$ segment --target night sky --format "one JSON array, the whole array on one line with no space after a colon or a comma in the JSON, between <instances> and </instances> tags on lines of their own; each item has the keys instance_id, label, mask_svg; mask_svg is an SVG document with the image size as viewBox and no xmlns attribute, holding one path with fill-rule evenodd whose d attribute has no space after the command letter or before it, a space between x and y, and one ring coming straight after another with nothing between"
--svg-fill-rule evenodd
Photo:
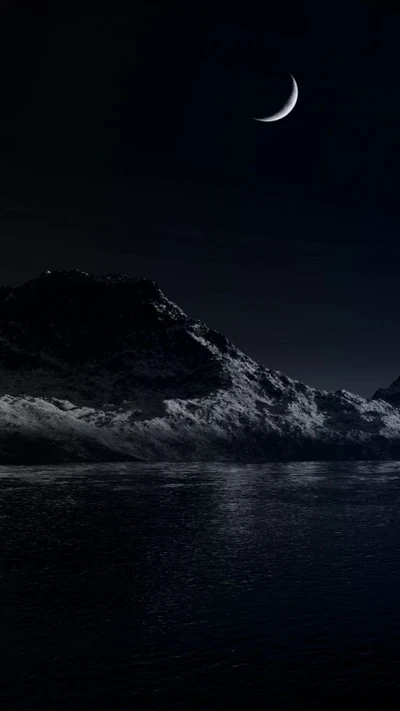
<instances>
[{"instance_id":1,"label":"night sky","mask_svg":"<svg viewBox=\"0 0 400 711\"><path fill-rule=\"evenodd\" d=\"M19 284L47 269L79 268L89 272L119 272L151 278L191 316L220 331L255 360L321 389L346 389L368 396L400 375L400 243L399 239L400 153L399 45L400 15L390 2L367 0L281 0L274 2L175 1L25 2L0 0L0 45L1 75L0 138L1 179L0 230L2 240L0 283ZM251 119L280 109L291 89L290 72L299 84L299 102L288 118L264 125Z\"/></svg>"}]
</instances>

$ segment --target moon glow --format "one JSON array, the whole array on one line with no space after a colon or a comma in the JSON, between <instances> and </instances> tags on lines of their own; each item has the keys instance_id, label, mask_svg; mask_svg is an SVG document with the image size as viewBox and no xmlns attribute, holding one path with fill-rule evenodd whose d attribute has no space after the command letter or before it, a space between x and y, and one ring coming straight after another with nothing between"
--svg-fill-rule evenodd
<instances>
[{"instance_id":1,"label":"moon glow","mask_svg":"<svg viewBox=\"0 0 400 711\"><path fill-rule=\"evenodd\" d=\"M289 97L282 108L277 112L266 117L262 118L258 118L254 117L255 120L262 122L268 122L277 121L288 115L293 109L296 104L298 97L298 87L294 77L290 75L292 79L292 89L291 93Z\"/></svg>"}]
</instances>

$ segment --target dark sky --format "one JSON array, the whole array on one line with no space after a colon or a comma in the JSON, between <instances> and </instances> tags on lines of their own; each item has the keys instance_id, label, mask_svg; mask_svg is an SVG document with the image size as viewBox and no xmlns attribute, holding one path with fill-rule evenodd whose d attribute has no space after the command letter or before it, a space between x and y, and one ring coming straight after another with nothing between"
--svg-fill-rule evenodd
<instances>
[{"instance_id":1,"label":"dark sky","mask_svg":"<svg viewBox=\"0 0 400 711\"><path fill-rule=\"evenodd\" d=\"M1 179L0 230L2 241L0 283L18 284L46 269L77 267L92 272L115 271L154 278L169 298L225 335L257 361L325 390L343 388L368 396L400 375L400 256L399 229L400 95L398 90L400 14L390 2L369 0L281 0L274 2L175 1L29 2L0 0L0 45L1 75L0 140ZM299 102L288 118L264 125L251 119L279 109L290 90L290 71L299 85Z\"/></svg>"}]
</instances>

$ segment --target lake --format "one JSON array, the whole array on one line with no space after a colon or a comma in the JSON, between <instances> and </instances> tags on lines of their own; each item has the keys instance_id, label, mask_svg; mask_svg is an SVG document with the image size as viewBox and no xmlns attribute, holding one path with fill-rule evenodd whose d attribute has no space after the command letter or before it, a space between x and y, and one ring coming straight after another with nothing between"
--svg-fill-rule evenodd
<instances>
[{"instance_id":1,"label":"lake","mask_svg":"<svg viewBox=\"0 0 400 711\"><path fill-rule=\"evenodd\" d=\"M400 463L346 463L249 465L215 464L114 464L32 467L0 467L0 613L2 628L0 686L0 705L8 711L102 710L121 711L222 709L319 710L340 704L356 709L398 707L400 697Z\"/></svg>"}]
</instances>

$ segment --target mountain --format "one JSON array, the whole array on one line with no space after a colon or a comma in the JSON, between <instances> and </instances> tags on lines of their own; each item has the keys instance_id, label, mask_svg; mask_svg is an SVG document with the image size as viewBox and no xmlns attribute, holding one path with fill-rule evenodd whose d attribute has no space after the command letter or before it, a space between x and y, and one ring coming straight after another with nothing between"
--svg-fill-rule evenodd
<instances>
[{"instance_id":1,"label":"mountain","mask_svg":"<svg viewBox=\"0 0 400 711\"><path fill-rule=\"evenodd\" d=\"M387 388L382 388L377 390L372 397L373 400L383 400L393 405L398 407L400 404L400 376Z\"/></svg>"},{"instance_id":2,"label":"mountain","mask_svg":"<svg viewBox=\"0 0 400 711\"><path fill-rule=\"evenodd\" d=\"M102 461L268 461L400 458L400 410L381 399L367 400L343 390L334 392L319 391L258 364L236 348L228 339L199 320L190 319L180 308L166 298L154 281L113 274L97 276L75 270L46 272L19 287L0 287L0 464Z\"/></svg>"}]
</instances>

